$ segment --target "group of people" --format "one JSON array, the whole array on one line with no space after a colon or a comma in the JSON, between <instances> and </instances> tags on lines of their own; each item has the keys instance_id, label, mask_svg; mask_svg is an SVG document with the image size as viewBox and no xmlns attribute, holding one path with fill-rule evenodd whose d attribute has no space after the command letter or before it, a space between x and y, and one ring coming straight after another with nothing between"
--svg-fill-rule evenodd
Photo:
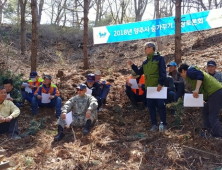
<instances>
[{"instance_id":1,"label":"group of people","mask_svg":"<svg viewBox=\"0 0 222 170\"><path fill-rule=\"evenodd\" d=\"M67 101L62 108L62 102L58 88L55 84L52 83L52 77L49 75L44 75L42 80L38 75L36 71L32 71L30 74L30 80L26 83L21 84L21 90L13 87L13 79L5 79L3 82L3 86L0 86L0 134L8 132L9 136L10 137L16 140L20 138L18 134L18 123L17 118L20 113L20 107L24 105L25 100L30 103L31 107L32 116L35 116L38 112L39 107L55 108L56 112L56 118L58 118L58 134L55 138L55 140L60 140L64 136L62 132L65 124L66 115L67 111L73 111L73 119L72 126L80 126L85 125L83 132L85 134L89 133L89 129L90 125L94 123L97 118L97 113L106 102L106 98L109 92L110 88L110 83L106 81L101 79L101 74L100 70L96 70L94 74L88 74L86 82L78 85L77 87L78 95ZM42 101L42 100L46 95L48 98L48 103Z\"/></svg>"},{"instance_id":2,"label":"group of people","mask_svg":"<svg viewBox=\"0 0 222 170\"><path fill-rule=\"evenodd\" d=\"M177 70L177 62L171 62L167 67L169 67L169 74L166 73L166 68L164 57L159 54L161 53L155 52L155 47L154 43L148 42L144 46L147 59L143 62L141 67L138 67L131 61L128 62L132 69L132 74L129 79L136 79L139 89L132 89L128 79L126 85L126 93L129 98L131 102L134 106L138 104L138 102L142 102L148 107L152 126L151 127L150 131L155 131L158 129L158 125L156 115L156 111L160 112L159 113L160 121L163 125L163 129L166 130L167 128L166 113L166 103L170 103L176 101L184 95L185 91L185 87L184 82L188 83L192 88L193 97L198 99L200 92L204 97L204 105L202 113L203 121L203 131L201 132L201 136L205 137L208 135L221 138L221 127L219 119L219 115L221 107L222 101L222 73L216 71L216 62L212 60L207 62L207 67L208 73L201 70L196 66L189 66L188 64L184 63L181 64ZM158 99L146 98L146 87L156 87L156 91L161 91L163 86L167 87L167 99Z\"/></svg>"},{"instance_id":3,"label":"group of people","mask_svg":"<svg viewBox=\"0 0 222 170\"><path fill-rule=\"evenodd\" d=\"M151 126L150 131L155 131L159 128L156 116L156 112L159 112L160 121L163 126L163 130L167 130L166 109L166 103L174 102L183 97L185 90L185 82L189 83L192 88L193 97L198 98L200 93L204 95L203 120L203 125L204 135L207 132L214 137L221 137L221 126L218 117L220 112L222 101L222 73L216 71L216 63L212 60L207 63L208 73L201 70L196 66L190 66L185 63L181 64L177 69L177 62L171 62L166 67L164 58L159 52L155 52L155 43L149 42L144 45L145 53L147 57L141 67L137 67L132 61L128 62L132 70L131 74L126 83L126 94L129 98L131 103L131 107L138 106L139 101L146 107L148 107L151 121ZM110 90L110 83L104 80L101 80L101 72L98 70L87 75L86 83L81 83L76 87L78 94L67 101L63 107L59 91L56 85L52 83L52 77L49 75L44 75L42 80L34 70L30 74L30 80L21 86L22 91L14 89L12 79L7 79L3 81L4 86L0 86L0 133L8 132L11 137L18 140L18 124L17 117L19 116L20 112L19 108L23 105L26 99L31 105L32 116L38 114L38 107L55 107L58 120L58 133L54 139L56 141L61 140L64 136L63 130L66 124L66 115L72 110L72 121L71 125L76 126L84 126L83 133L85 134L89 133L90 126L97 120L97 113L106 102L106 98ZM157 92L161 91L163 86L167 87L167 99L158 99L146 98L146 91L147 87L156 87ZM48 94L50 102L43 104L42 99L44 94ZM136 89L132 88L132 84L130 83L130 79L136 79L138 86ZM169 67L169 72L167 75L166 68ZM26 90L27 86L31 91Z\"/></svg>"}]
</instances>

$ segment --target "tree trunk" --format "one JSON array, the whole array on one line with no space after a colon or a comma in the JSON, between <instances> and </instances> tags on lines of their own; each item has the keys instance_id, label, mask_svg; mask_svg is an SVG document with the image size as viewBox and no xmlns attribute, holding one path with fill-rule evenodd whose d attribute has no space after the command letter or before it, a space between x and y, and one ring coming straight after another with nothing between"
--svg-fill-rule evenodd
<instances>
[{"instance_id":1,"label":"tree trunk","mask_svg":"<svg viewBox=\"0 0 222 170\"><path fill-rule=\"evenodd\" d=\"M18 0L20 1L21 15L21 54L24 55L26 50L26 25L25 16L25 12L27 0L24 0L24 3L23 0Z\"/></svg>"},{"instance_id":2,"label":"tree trunk","mask_svg":"<svg viewBox=\"0 0 222 170\"><path fill-rule=\"evenodd\" d=\"M38 15L38 23L40 26L42 13L44 2L44 0L40 0L39 7L39 8L38 12L39 10Z\"/></svg>"},{"instance_id":3,"label":"tree trunk","mask_svg":"<svg viewBox=\"0 0 222 170\"><path fill-rule=\"evenodd\" d=\"M20 23L20 18L19 20L20 16L20 2L18 0L17 5L17 20L16 18L17 22L17 25L21 24Z\"/></svg>"},{"instance_id":4,"label":"tree trunk","mask_svg":"<svg viewBox=\"0 0 222 170\"><path fill-rule=\"evenodd\" d=\"M181 59L181 0L176 0L176 9L175 24L175 62L178 64L182 62Z\"/></svg>"},{"instance_id":5,"label":"tree trunk","mask_svg":"<svg viewBox=\"0 0 222 170\"><path fill-rule=\"evenodd\" d=\"M7 0L4 1L4 2L1 0L0 1L0 26L2 23L2 17L3 9L7 1Z\"/></svg>"},{"instance_id":6,"label":"tree trunk","mask_svg":"<svg viewBox=\"0 0 222 170\"><path fill-rule=\"evenodd\" d=\"M2 17L3 7L0 3L0 26L2 23Z\"/></svg>"},{"instance_id":7,"label":"tree trunk","mask_svg":"<svg viewBox=\"0 0 222 170\"><path fill-rule=\"evenodd\" d=\"M99 21L100 9L101 4L101 0L97 0L96 3L96 13L95 26L98 26Z\"/></svg>"},{"instance_id":8,"label":"tree trunk","mask_svg":"<svg viewBox=\"0 0 222 170\"><path fill-rule=\"evenodd\" d=\"M37 54L38 38L38 31L37 24L38 26L37 13L37 0L31 0L31 5L32 21L32 36L31 53L31 71L36 71L37 69Z\"/></svg>"},{"instance_id":9,"label":"tree trunk","mask_svg":"<svg viewBox=\"0 0 222 170\"><path fill-rule=\"evenodd\" d=\"M160 18L159 5L159 0L156 0L155 3L155 7L156 11L155 9L156 13L156 19L159 19ZM161 51L162 51L163 47L162 44L162 40L161 42L160 37L157 37L156 40L157 40L158 50ZM159 22L156 24L159 25Z\"/></svg>"},{"instance_id":10,"label":"tree trunk","mask_svg":"<svg viewBox=\"0 0 222 170\"><path fill-rule=\"evenodd\" d=\"M77 1L79 0L75 0L75 7L76 17L76 21L78 30L80 30L80 24L78 12L77 8L78 10L78 6Z\"/></svg>"},{"instance_id":11,"label":"tree trunk","mask_svg":"<svg viewBox=\"0 0 222 170\"><path fill-rule=\"evenodd\" d=\"M89 4L88 0L84 0L84 32L83 47L83 52L84 56L83 61L84 65L84 69L88 69L89 68L88 59L87 47L88 41L88 12Z\"/></svg>"}]
</instances>

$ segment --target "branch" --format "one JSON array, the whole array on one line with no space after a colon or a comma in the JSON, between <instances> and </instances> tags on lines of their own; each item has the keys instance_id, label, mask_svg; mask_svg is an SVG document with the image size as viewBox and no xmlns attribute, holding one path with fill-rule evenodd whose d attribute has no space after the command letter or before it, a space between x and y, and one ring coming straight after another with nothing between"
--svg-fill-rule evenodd
<instances>
[{"instance_id":1,"label":"branch","mask_svg":"<svg viewBox=\"0 0 222 170\"><path fill-rule=\"evenodd\" d=\"M218 157L222 157L222 155L219 155L205 151L198 149L187 146L183 145L184 149L185 148L191 149L196 151L201 152L212 155Z\"/></svg>"}]
</instances>

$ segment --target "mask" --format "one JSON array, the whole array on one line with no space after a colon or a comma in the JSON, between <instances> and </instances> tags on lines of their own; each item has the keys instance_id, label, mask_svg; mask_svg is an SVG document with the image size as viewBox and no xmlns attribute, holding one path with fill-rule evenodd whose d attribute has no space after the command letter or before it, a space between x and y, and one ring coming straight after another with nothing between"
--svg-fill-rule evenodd
<instances>
[{"instance_id":1,"label":"mask","mask_svg":"<svg viewBox=\"0 0 222 170\"><path fill-rule=\"evenodd\" d=\"M36 78L31 78L31 79L34 83L36 80Z\"/></svg>"}]
</instances>

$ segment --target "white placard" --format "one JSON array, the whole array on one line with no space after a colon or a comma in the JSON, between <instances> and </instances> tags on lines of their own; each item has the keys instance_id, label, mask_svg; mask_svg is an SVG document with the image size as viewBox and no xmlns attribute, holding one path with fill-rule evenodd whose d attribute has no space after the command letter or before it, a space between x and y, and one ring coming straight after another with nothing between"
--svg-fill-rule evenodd
<instances>
[{"instance_id":1,"label":"white placard","mask_svg":"<svg viewBox=\"0 0 222 170\"><path fill-rule=\"evenodd\" d=\"M87 87L86 90L87 88L86 94L88 94L92 95L92 90Z\"/></svg>"},{"instance_id":2,"label":"white placard","mask_svg":"<svg viewBox=\"0 0 222 170\"><path fill-rule=\"evenodd\" d=\"M42 98L41 102L44 103L50 103L51 101L51 99L49 99L50 95L51 94L42 93Z\"/></svg>"},{"instance_id":3,"label":"white placard","mask_svg":"<svg viewBox=\"0 0 222 170\"><path fill-rule=\"evenodd\" d=\"M132 85L131 88L134 89L139 89L136 79L129 79L129 83L133 84Z\"/></svg>"},{"instance_id":4,"label":"white placard","mask_svg":"<svg viewBox=\"0 0 222 170\"><path fill-rule=\"evenodd\" d=\"M29 83L24 83L23 81L22 86L25 86L25 91L29 93L32 93L32 89L30 88L29 87Z\"/></svg>"},{"instance_id":5,"label":"white placard","mask_svg":"<svg viewBox=\"0 0 222 170\"><path fill-rule=\"evenodd\" d=\"M193 95L194 94L189 93L185 93L184 98L184 107L203 107L204 105L203 98L203 94L199 94L199 97L198 98L194 98Z\"/></svg>"},{"instance_id":6,"label":"white placard","mask_svg":"<svg viewBox=\"0 0 222 170\"><path fill-rule=\"evenodd\" d=\"M72 117L72 111L70 111L70 112L66 114L66 119L65 120L68 127L69 127L73 120Z\"/></svg>"},{"instance_id":7,"label":"white placard","mask_svg":"<svg viewBox=\"0 0 222 170\"><path fill-rule=\"evenodd\" d=\"M7 99L11 98L10 95L10 93L7 94Z\"/></svg>"},{"instance_id":8,"label":"white placard","mask_svg":"<svg viewBox=\"0 0 222 170\"><path fill-rule=\"evenodd\" d=\"M162 87L162 88L158 93L157 88L158 87L147 87L147 91L146 98L157 99L167 99L167 87Z\"/></svg>"}]
</instances>

